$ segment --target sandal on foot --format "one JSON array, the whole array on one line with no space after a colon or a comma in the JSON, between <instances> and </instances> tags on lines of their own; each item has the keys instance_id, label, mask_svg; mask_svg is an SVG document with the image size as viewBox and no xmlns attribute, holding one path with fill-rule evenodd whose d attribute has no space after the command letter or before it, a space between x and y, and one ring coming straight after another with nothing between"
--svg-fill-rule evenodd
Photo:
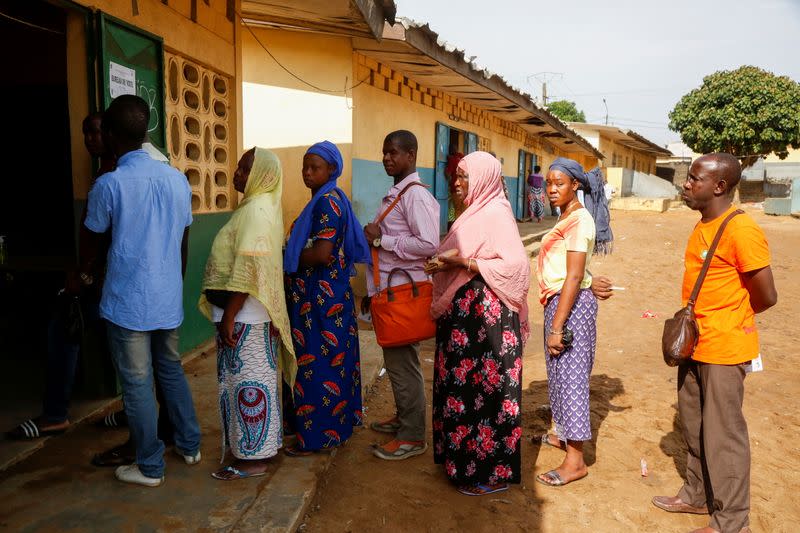
<instances>
[{"instance_id":1,"label":"sandal on foot","mask_svg":"<svg viewBox=\"0 0 800 533\"><path fill-rule=\"evenodd\" d=\"M506 491L509 485L505 483L496 485L483 484L477 483L479 484L459 486L457 490L461 493L470 496L481 496Z\"/></svg>"},{"instance_id":2,"label":"sandal on foot","mask_svg":"<svg viewBox=\"0 0 800 533\"><path fill-rule=\"evenodd\" d=\"M257 477L266 475L266 472L252 473L246 472L229 465L218 471L212 473L211 476L216 479L224 481L229 481L253 477ZM227 473L232 474L229 476L224 476L223 473Z\"/></svg>"},{"instance_id":3,"label":"sandal on foot","mask_svg":"<svg viewBox=\"0 0 800 533\"><path fill-rule=\"evenodd\" d=\"M401 426L399 421L396 416L390 419L380 422L374 422L369 425L371 430L383 433L393 434L398 432Z\"/></svg>"},{"instance_id":4,"label":"sandal on foot","mask_svg":"<svg viewBox=\"0 0 800 533\"><path fill-rule=\"evenodd\" d=\"M128 423L127 415L124 410L109 413L94 423L98 427L112 429L127 427Z\"/></svg>"},{"instance_id":5,"label":"sandal on foot","mask_svg":"<svg viewBox=\"0 0 800 533\"><path fill-rule=\"evenodd\" d=\"M559 441L559 445L554 445L550 440L550 434L546 433L539 436L534 436L531 440L532 444L536 445L547 446L553 447L557 449L563 450L564 448L560 445L561 441Z\"/></svg>"},{"instance_id":6,"label":"sandal on foot","mask_svg":"<svg viewBox=\"0 0 800 533\"><path fill-rule=\"evenodd\" d=\"M103 452L95 454L92 458L91 464L100 467L112 467L128 465L135 462L135 451L129 441L123 444L112 448Z\"/></svg>"},{"instance_id":7,"label":"sandal on foot","mask_svg":"<svg viewBox=\"0 0 800 533\"><path fill-rule=\"evenodd\" d=\"M542 484L547 486L556 487L563 486L576 481L582 479L588 475L588 473L582 477L569 481L564 481L555 469L542 474L535 477L536 481Z\"/></svg>"},{"instance_id":8,"label":"sandal on foot","mask_svg":"<svg viewBox=\"0 0 800 533\"><path fill-rule=\"evenodd\" d=\"M30 440L55 435L63 434L69 426L68 421L66 426L56 429L49 429L43 426L43 422L41 417L36 419L30 419L20 424L6 433L8 438L16 440Z\"/></svg>"}]
</instances>

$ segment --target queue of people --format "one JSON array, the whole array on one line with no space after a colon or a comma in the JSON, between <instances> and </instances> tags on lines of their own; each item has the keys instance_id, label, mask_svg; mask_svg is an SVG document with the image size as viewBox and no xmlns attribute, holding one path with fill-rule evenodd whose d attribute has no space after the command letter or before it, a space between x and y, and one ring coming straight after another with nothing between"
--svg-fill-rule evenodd
<instances>
[{"instance_id":1,"label":"queue of people","mask_svg":"<svg viewBox=\"0 0 800 533\"><path fill-rule=\"evenodd\" d=\"M215 324L223 460L229 451L234 460L211 475L225 481L264 475L279 449L292 457L327 452L344 444L363 421L356 297L350 284L357 264L366 265L368 294L360 308L368 313L371 296L386 288L398 268L415 282L433 281L430 315L436 322L432 404L433 459L461 493L475 497L502 491L522 479L522 353L529 334L529 264L504 187L500 161L491 153L454 154L448 167L452 206L448 232L440 241L439 206L416 171L417 141L412 132L400 129L387 135L383 144L383 168L394 180L373 220L362 228L344 191L336 186L345 164L337 146L325 140L307 148L301 177L311 197L285 236L282 209L283 171L278 156L257 146L242 154L232 182L243 198L212 244L199 300L200 311ZM90 193L80 238L80 269L69 276L68 294L86 293L94 314L105 321L109 350L120 380L131 442L101 457L121 481L154 487L163 483L165 441L189 466L200 463L200 430L177 348L191 214L190 189L182 174L143 151L150 111L142 99L127 95L116 98L102 115L90 115L83 124L87 150L104 163ZM714 256L696 312L701 335L691 363L679 367L678 401L688 449L687 482L676 497L655 497L653 503L665 511L710 514L711 526L700 531L749 531L749 446L741 406L746 365L758 356L758 338L753 317L777 302L764 232L745 214L729 225ZM561 216L542 241L536 272L539 303L543 306L543 345L554 431L533 437L534 443L563 450L562 463L535 478L546 486L563 486L588 475L582 445L592 439L589 381L596 351L598 302L612 296L611 281L588 271L593 253L610 253L613 239L601 176L566 158L556 158L545 176L531 175L530 213L540 221L546 198ZM426 397L418 343L384 347L383 354L395 401L396 415L369 427L393 438L373 448L375 458L400 461L426 453ZM727 154L710 154L692 163L682 198L702 215L687 247L683 297L686 302L721 220L734 211L732 196L742 171L737 159ZM54 326L44 414L13 429L14 438L33 438L62 432L68 427L67 408L79 345Z\"/></svg>"}]
</instances>

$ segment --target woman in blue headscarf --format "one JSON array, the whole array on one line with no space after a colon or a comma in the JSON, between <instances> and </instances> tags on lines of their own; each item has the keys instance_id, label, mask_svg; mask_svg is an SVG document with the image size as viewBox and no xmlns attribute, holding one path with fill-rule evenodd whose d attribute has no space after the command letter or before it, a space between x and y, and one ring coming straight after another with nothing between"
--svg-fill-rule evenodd
<instances>
[{"instance_id":1,"label":"woman in blue headscarf","mask_svg":"<svg viewBox=\"0 0 800 533\"><path fill-rule=\"evenodd\" d=\"M536 481L549 486L561 486L585 477L589 472L583 453L583 444L592 438L589 398L589 382L595 356L598 305L592 276L587 269L593 253L610 251L611 233L606 204L598 205L597 195L602 196L602 181L595 172L586 174L579 162L559 156L551 165L546 178L546 192L552 204L560 209L561 215L555 227L542 238L537 271L540 303L544 306L544 345L550 403L555 430L553 434L545 434L534 438L535 443L555 447L567 452L560 466L537 476ZM582 188L586 205L579 201L577 193Z\"/></svg>"},{"instance_id":2,"label":"woman in blue headscarf","mask_svg":"<svg viewBox=\"0 0 800 533\"><path fill-rule=\"evenodd\" d=\"M353 293L350 283L354 263L368 263L370 254L368 244L345 193L335 185L342 172L343 160L338 148L327 140L309 147L303 159L302 181L314 194L293 225L286 246L284 258L284 269L286 276L286 296L298 369L293 394L293 405L288 406L286 415L287 425L296 432L297 443L285 450L292 457L337 447L351 436L354 425L361 425L362 408L359 345Z\"/></svg>"}]
</instances>

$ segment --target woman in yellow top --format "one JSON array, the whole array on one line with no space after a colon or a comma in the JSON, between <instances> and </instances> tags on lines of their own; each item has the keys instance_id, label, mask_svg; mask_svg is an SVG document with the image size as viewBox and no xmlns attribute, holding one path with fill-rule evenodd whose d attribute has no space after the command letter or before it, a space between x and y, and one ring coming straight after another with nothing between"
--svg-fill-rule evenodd
<instances>
[{"instance_id":1,"label":"woman in yellow top","mask_svg":"<svg viewBox=\"0 0 800 533\"><path fill-rule=\"evenodd\" d=\"M555 446L567 452L561 466L537 476L537 481L550 486L560 486L584 477L589 473L583 455L583 442L591 439L589 399L589 380L594 360L596 340L597 299L592 291L592 278L587 268L595 247L596 234L611 235L608 227L596 228L595 216L578 201L577 191L582 188L589 202L602 202L593 189L593 181L600 183L599 197L604 198L602 194L602 181L585 174L580 164L568 158L557 158L551 166L546 178L546 192L551 203L560 209L561 215L557 224L542 240L537 272L540 303L544 304L545 352L550 402L556 435L544 434L539 439L541 444ZM608 221L606 205L594 205L605 210L605 216L596 217L598 222L605 225ZM610 249L610 240L604 242L606 249ZM604 296L611 295L606 288Z\"/></svg>"},{"instance_id":2,"label":"woman in yellow top","mask_svg":"<svg viewBox=\"0 0 800 533\"><path fill-rule=\"evenodd\" d=\"M283 286L282 249L283 230L281 200L282 186L282 169L279 159L270 151L254 148L243 154L234 176L234 188L245 195L230 220L219 232L214 241L207 264L199 306L204 315L216 324L220 415L223 428L223 459L228 448L237 460L211 475L217 479L230 480L262 475L266 472L268 459L276 454L282 443L281 403L279 381L280 372L290 388L294 382L296 367Z\"/></svg>"}]
</instances>

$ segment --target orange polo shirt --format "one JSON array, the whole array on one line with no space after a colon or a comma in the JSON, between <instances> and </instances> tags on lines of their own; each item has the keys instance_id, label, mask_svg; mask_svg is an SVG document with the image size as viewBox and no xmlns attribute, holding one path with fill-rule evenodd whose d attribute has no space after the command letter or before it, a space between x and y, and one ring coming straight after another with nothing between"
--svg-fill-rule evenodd
<instances>
[{"instance_id":1,"label":"orange polo shirt","mask_svg":"<svg viewBox=\"0 0 800 533\"><path fill-rule=\"evenodd\" d=\"M748 214L740 214L730 221L721 238L698 296L695 309L700 335L693 359L699 362L728 365L740 364L756 358L759 353L759 340L749 296L740 274L770 266L770 257L768 243L762 230ZM708 223L698 222L690 236L685 255L685 271L682 290L683 306L687 302L700 271L706 254L721 223L737 207L732 206L724 213Z\"/></svg>"}]
</instances>

